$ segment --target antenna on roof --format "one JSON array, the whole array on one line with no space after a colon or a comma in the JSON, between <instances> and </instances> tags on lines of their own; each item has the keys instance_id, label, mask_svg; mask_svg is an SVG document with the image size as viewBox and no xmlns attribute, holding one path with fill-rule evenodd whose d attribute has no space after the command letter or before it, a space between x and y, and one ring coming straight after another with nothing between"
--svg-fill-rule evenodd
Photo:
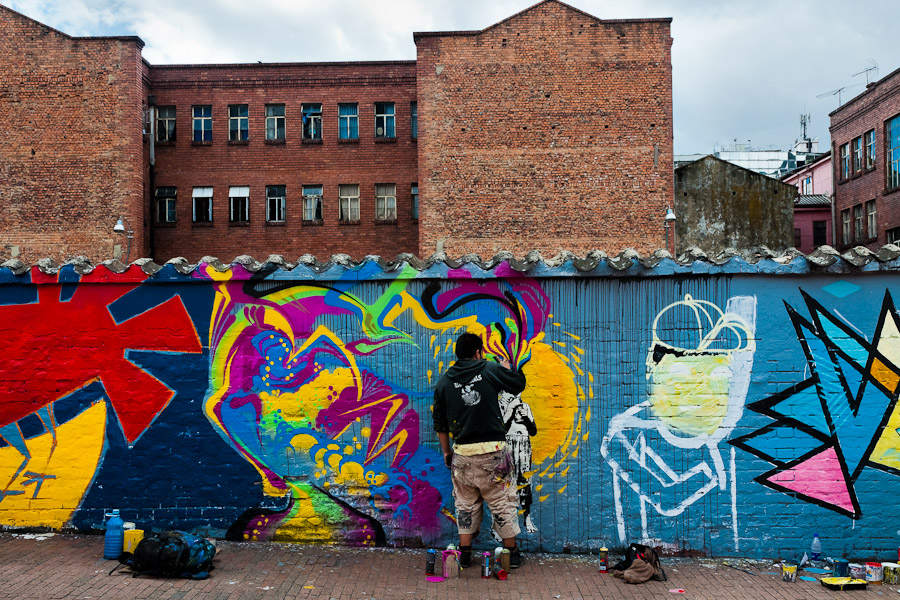
<instances>
[{"instance_id":1,"label":"antenna on roof","mask_svg":"<svg viewBox=\"0 0 900 600\"><path fill-rule=\"evenodd\" d=\"M809 140L807 133L807 128L811 122L811 114L800 114L800 122L802 134L802 140Z\"/></svg>"},{"instance_id":2,"label":"antenna on roof","mask_svg":"<svg viewBox=\"0 0 900 600\"><path fill-rule=\"evenodd\" d=\"M873 59L869 59L867 68L859 72L852 75L854 77L864 74L866 75L866 86L870 83L869 77L869 73L874 71L876 77L878 73L878 67L877 62Z\"/></svg>"},{"instance_id":3,"label":"antenna on roof","mask_svg":"<svg viewBox=\"0 0 900 600\"><path fill-rule=\"evenodd\" d=\"M821 98L838 95L838 106L842 106L842 101L841 97L842 91L853 86L847 85L831 91L820 94L815 97Z\"/></svg>"}]
</instances>

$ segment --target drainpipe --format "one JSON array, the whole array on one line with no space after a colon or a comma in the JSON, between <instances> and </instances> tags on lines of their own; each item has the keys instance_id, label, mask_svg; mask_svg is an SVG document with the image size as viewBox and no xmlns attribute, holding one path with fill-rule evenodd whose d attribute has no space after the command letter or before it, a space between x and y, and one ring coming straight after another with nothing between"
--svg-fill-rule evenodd
<instances>
[{"instance_id":1,"label":"drainpipe","mask_svg":"<svg viewBox=\"0 0 900 600\"><path fill-rule=\"evenodd\" d=\"M148 100L150 124L149 129L150 138L149 143L149 173L148 177L149 187L149 197L148 201L149 209L146 213L148 216L148 237L147 241L148 255L152 260L155 256L155 235L154 226L155 220L153 212L153 202L155 191L155 141L156 109L156 99L154 95L149 95Z\"/></svg>"}]
</instances>

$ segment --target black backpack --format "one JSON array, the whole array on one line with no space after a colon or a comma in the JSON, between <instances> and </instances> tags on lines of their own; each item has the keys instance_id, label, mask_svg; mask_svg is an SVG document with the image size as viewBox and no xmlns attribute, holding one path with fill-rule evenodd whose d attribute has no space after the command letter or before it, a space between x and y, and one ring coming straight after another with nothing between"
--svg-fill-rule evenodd
<instances>
[{"instance_id":1,"label":"black backpack","mask_svg":"<svg viewBox=\"0 0 900 600\"><path fill-rule=\"evenodd\" d=\"M143 574L167 577L182 577L196 579L206 579L213 568L212 561L215 555L215 547L206 539L181 531L166 531L143 538L136 548L134 554L124 552L119 558L119 562L130 567L135 577Z\"/></svg>"}]
</instances>

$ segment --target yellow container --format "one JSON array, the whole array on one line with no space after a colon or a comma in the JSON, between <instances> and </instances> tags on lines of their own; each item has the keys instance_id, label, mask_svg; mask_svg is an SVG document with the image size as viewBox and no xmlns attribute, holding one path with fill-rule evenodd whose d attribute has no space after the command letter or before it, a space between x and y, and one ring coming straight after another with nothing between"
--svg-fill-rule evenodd
<instances>
[{"instance_id":1,"label":"yellow container","mask_svg":"<svg viewBox=\"0 0 900 600\"><path fill-rule=\"evenodd\" d=\"M144 536L144 531L139 529L129 529L124 531L123 551L126 552L134 553L137 546Z\"/></svg>"}]
</instances>

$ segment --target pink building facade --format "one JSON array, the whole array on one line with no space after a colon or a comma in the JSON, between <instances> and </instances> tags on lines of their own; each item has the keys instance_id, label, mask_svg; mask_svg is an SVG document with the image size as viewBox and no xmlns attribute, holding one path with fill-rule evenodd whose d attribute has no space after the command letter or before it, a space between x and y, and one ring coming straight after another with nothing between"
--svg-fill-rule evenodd
<instances>
[{"instance_id":1,"label":"pink building facade","mask_svg":"<svg viewBox=\"0 0 900 600\"><path fill-rule=\"evenodd\" d=\"M782 178L783 182L797 187L799 193L794 205L794 246L802 252L807 254L812 252L821 245L833 245L833 220L832 207L834 190L832 176L832 163L831 154L827 153L816 161L797 170Z\"/></svg>"}]
</instances>

